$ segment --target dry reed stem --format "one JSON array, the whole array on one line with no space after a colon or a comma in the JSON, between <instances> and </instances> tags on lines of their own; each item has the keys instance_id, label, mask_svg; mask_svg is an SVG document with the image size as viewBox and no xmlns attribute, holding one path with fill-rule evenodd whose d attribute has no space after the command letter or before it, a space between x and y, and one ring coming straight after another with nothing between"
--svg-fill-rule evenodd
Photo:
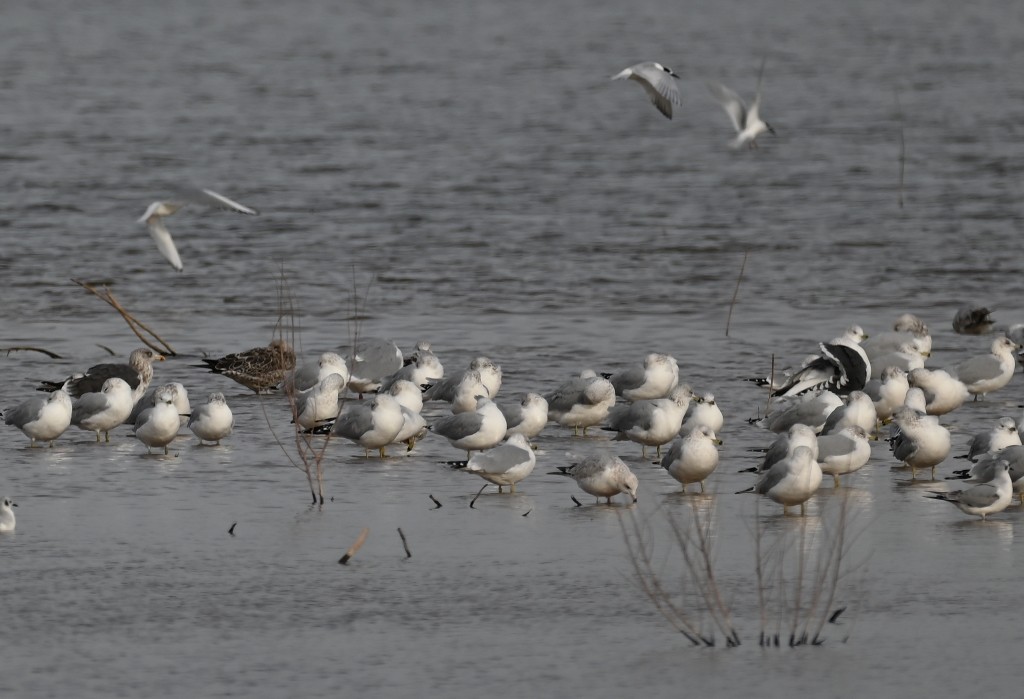
<instances>
[{"instance_id":1,"label":"dry reed stem","mask_svg":"<svg viewBox=\"0 0 1024 699\"><path fill-rule=\"evenodd\" d=\"M356 540L353 544L339 560L338 563L344 565L352 558L365 542L369 533L369 528L363 528Z\"/></svg>"},{"instance_id":2,"label":"dry reed stem","mask_svg":"<svg viewBox=\"0 0 1024 699\"><path fill-rule=\"evenodd\" d=\"M62 357L55 353L45 349L28 346L11 346L13 347L0 348L0 351L5 352L8 356L11 352L18 351L31 351L44 354L53 359L61 359Z\"/></svg>"},{"instance_id":3,"label":"dry reed stem","mask_svg":"<svg viewBox=\"0 0 1024 699\"><path fill-rule=\"evenodd\" d=\"M737 300L740 285L744 272L748 256L748 251L743 252L743 258L732 298L730 304L727 316L727 322L724 336L729 337L729 333L733 309Z\"/></svg>"},{"instance_id":4,"label":"dry reed stem","mask_svg":"<svg viewBox=\"0 0 1024 699\"><path fill-rule=\"evenodd\" d=\"M106 285L100 291L93 285L77 279L71 278L72 282L80 286L105 302L116 310L127 323L133 332L147 347L159 353L170 356L177 356L176 351L161 337L146 325L137 319L120 304ZM152 340L143 335L140 330L149 334ZM154 341L160 345L154 344Z\"/></svg>"}]
</instances>

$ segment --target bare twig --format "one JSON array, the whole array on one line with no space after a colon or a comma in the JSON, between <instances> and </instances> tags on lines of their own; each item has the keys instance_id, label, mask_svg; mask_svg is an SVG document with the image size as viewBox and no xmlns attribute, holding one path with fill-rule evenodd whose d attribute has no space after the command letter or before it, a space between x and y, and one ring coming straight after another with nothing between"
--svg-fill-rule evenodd
<instances>
[{"instance_id":1,"label":"bare twig","mask_svg":"<svg viewBox=\"0 0 1024 699\"><path fill-rule=\"evenodd\" d=\"M18 351L31 351L41 353L53 359L61 359L62 357L55 353L45 349L28 346L11 346L13 347L0 348L0 351L5 352L9 355L11 352Z\"/></svg>"},{"instance_id":2,"label":"bare twig","mask_svg":"<svg viewBox=\"0 0 1024 699\"><path fill-rule=\"evenodd\" d=\"M489 483L485 483L480 489L474 498L469 502L469 507L475 509L475 502L487 487L488 487Z\"/></svg>"},{"instance_id":3,"label":"bare twig","mask_svg":"<svg viewBox=\"0 0 1024 699\"><path fill-rule=\"evenodd\" d=\"M171 356L177 356L175 350L161 337L146 325L137 319L120 304L106 285L101 290L87 282L72 278L71 281L99 298L115 309L123 318L137 337L148 347L156 352ZM140 331L147 333L150 337L146 337Z\"/></svg>"},{"instance_id":4,"label":"bare twig","mask_svg":"<svg viewBox=\"0 0 1024 699\"><path fill-rule=\"evenodd\" d=\"M229 535L234 536L234 530L238 522L234 522L231 526L228 531Z\"/></svg>"},{"instance_id":5,"label":"bare twig","mask_svg":"<svg viewBox=\"0 0 1024 699\"><path fill-rule=\"evenodd\" d=\"M345 565L355 554L362 546L364 544L369 532L369 528L363 528L356 540L353 544L339 560L339 564Z\"/></svg>"},{"instance_id":6,"label":"bare twig","mask_svg":"<svg viewBox=\"0 0 1024 699\"><path fill-rule=\"evenodd\" d=\"M431 493L428 497L435 503L436 507L431 509L439 509L443 506L441 502L435 498Z\"/></svg>"},{"instance_id":7,"label":"bare twig","mask_svg":"<svg viewBox=\"0 0 1024 699\"><path fill-rule=\"evenodd\" d=\"M412 556L411 552L408 545L406 538L400 526L397 530L402 542L407 558L411 558Z\"/></svg>"},{"instance_id":8,"label":"bare twig","mask_svg":"<svg viewBox=\"0 0 1024 699\"><path fill-rule=\"evenodd\" d=\"M748 251L743 252L743 258L732 298L730 304L727 316L727 322L725 332L725 336L728 337L731 323L731 318L735 304L737 300L740 285L744 272L748 256Z\"/></svg>"}]
</instances>

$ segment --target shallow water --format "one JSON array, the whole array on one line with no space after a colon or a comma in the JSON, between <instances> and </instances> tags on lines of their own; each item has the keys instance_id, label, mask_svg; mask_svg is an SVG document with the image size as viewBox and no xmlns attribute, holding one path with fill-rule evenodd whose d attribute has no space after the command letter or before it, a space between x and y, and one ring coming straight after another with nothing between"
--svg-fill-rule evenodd
<instances>
[{"instance_id":1,"label":"shallow water","mask_svg":"<svg viewBox=\"0 0 1024 699\"><path fill-rule=\"evenodd\" d=\"M921 496L933 483L907 484L882 445L848 487L859 537L841 600L848 608L822 648L760 651L751 536L755 521L769 533L825 530L835 498L827 480L805 523L733 492L749 485L747 449L768 443L770 435L744 422L762 410L764 394L741 378L791 364L853 322L877 333L907 310L923 316L935 334L934 367L985 351L988 339L953 336L949 321L962 303L987 303L1005 323L1021 321L1020 237L1023 12L1015 3L729 3L711 8L667 3L277 3L255 0L201 6L51 2L6 8L0 28L0 214L3 344L45 347L63 359L20 351L3 358L0 406L16 405L40 379L62 376L138 346L119 316L68 279L109 280L117 297L182 353L157 367L158 381L182 380L195 402L221 389L236 413L236 433L217 449L179 438L170 457L150 455L121 427L108 446L72 430L52 449L29 449L19 431L0 429L1 490L19 500L17 533L1 538L5 648L0 664L0 691L13 696L212 696L494 694L678 695L680 687L717 696L851 693L976 695L1015 687L1012 666L992 657L1022 640L1012 613L1019 576L1018 507L982 524ZM350 344L354 334L394 338L404 349L429 338L450 372L487 353L506 370L500 401L526 390L547 391L582 368L616 371L654 350L671 352L695 388L714 391L727 416L721 464L704 499L678 497L678 486L629 444L571 437L552 426L539 438L538 468L513 497L486 493L468 507L482 482L438 463L459 456L444 440L427 436L412 453L381 462L340 441L327 449L327 504L311 508L304 477L276 446L266 424L287 436L288 411L279 396L262 400L193 366L204 351L216 355L264 344L274 331L282 269L296 305L297 340L305 357ZM670 547L662 511L686 515L693 501L712 508L719 571L745 645L735 650L690 649L635 589L618 517L628 511L653 524L659 557ZM168 220L186 268L180 275L165 264L137 219L149 202L187 186L210 187L262 210L257 219L186 209ZM636 508L594 506L567 480L544 474L594 449L613 449L633 466L642 481ZM728 122L701 82L711 76L750 96L761 56L766 56L763 114L778 131L754 152L731 152ZM606 80L624 65L657 59L681 72L684 103L670 122L657 114L636 85ZM1001 415L1019 416L1020 377L1002 392L945 417L961 454L970 435ZM900 120L894 90L906 116L905 207L898 206ZM335 563L364 526L370 537L348 567ZM728 339L724 322L745 251L748 257ZM934 663L951 657L962 670L936 672ZM398 528L406 532L413 557L404 558Z\"/></svg>"}]
</instances>

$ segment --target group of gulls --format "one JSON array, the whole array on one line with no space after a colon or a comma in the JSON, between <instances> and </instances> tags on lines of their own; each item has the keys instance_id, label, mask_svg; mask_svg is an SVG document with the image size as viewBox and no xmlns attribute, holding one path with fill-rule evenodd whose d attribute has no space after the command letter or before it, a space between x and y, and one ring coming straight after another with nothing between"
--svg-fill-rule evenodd
<instances>
[{"instance_id":1,"label":"group of gulls","mask_svg":"<svg viewBox=\"0 0 1024 699\"><path fill-rule=\"evenodd\" d=\"M764 69L763 60L759 72L755 97L749 106L735 91L717 82L708 82L707 86L711 94L725 110L737 134L731 144L735 149L746 145L750 148L757 148L756 138L765 132L775 133L772 127L760 118L761 88ZM679 75L669 68L657 62L649 61L633 65L612 76L612 80L629 79L639 83L656 108L666 117L671 119L673 112L672 105L682 105L682 100L678 85Z\"/></svg>"},{"instance_id":2,"label":"group of gulls","mask_svg":"<svg viewBox=\"0 0 1024 699\"><path fill-rule=\"evenodd\" d=\"M475 357L466 369L447 374L428 342L420 342L407 358L391 340L362 342L346 357L325 351L315 363L297 367L295 353L287 342L275 339L270 345L203 361L203 367L258 392L281 386L298 430L342 437L383 458L389 445L404 444L409 452L430 431L466 453L466 460L446 462L511 491L535 469L537 456L531 442L551 421L584 437L591 428L609 433L613 440L639 443L642 457L653 447L660 466L685 489L693 483L704 493L704 483L718 467L724 417L712 393L699 394L680 380L677 362L671 355L650 352L640 364L614 374L600 375L588 368L545 394L527 393L517 403L497 404L503 370L488 357ZM827 474L838 488L840 477L861 469L871 458L870 438L891 422L889 441L894 461L916 478L919 471L934 471L950 455L952 439L937 417L1007 385L1015 371L1018 343L1005 334L994 335L989 353L971 357L945 370L923 366L931 354L931 335L923 321L909 314L898 317L892 330L869 338L859 326L852 326L784 376L756 380L769 386L773 397L768 414L755 423L777 435L751 470L761 475L755 485L743 491L761 494L787 508L799 506L801 514ZM4 412L5 423L20 428L32 442L54 442L71 424L95 433L98 442L121 424L131 424L135 436L149 449L167 447L185 425L203 442L218 442L230 434L234 419L222 393L213 393L206 404L193 409L180 382L151 387L157 353L145 348L133 351L127 364L103 364L39 388L48 391ZM1016 421L1005 416L990 430L974 437L965 456L974 465L949 476L974 484L963 491L932 491L929 496L953 503L966 513L984 518L1005 508L1017 492L1024 504L1024 449ZM582 490L606 501L623 492L636 502L638 479L623 460L605 449L553 472L573 478ZM451 412L427 423L421 411L427 401L448 403ZM957 332L978 334L994 327L965 326L953 324ZM7 504L0 514L0 526L13 517Z\"/></svg>"}]
</instances>

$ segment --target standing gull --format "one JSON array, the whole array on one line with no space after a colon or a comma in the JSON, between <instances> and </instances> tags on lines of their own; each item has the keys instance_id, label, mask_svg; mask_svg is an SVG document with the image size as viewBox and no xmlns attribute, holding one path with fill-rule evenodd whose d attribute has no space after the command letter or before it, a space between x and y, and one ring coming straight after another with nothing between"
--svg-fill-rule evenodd
<instances>
[{"instance_id":1,"label":"standing gull","mask_svg":"<svg viewBox=\"0 0 1024 699\"><path fill-rule=\"evenodd\" d=\"M151 447L163 447L165 456L168 452L167 445L172 442L177 434L180 424L179 414L173 403L173 396L171 391L165 388L155 393L155 403L153 407L142 411L136 421L134 429L135 436L147 447L147 453L151 453Z\"/></svg>"},{"instance_id":2,"label":"standing gull","mask_svg":"<svg viewBox=\"0 0 1024 699\"><path fill-rule=\"evenodd\" d=\"M151 387L135 404L129 416L124 422L131 425L135 424L142 411L152 407L156 404L155 394L161 390L169 390L172 395L172 402L179 414L180 426L184 427L187 423L188 417L192 412L187 390L181 382L171 382L165 385Z\"/></svg>"},{"instance_id":3,"label":"standing gull","mask_svg":"<svg viewBox=\"0 0 1024 699\"><path fill-rule=\"evenodd\" d=\"M832 411L842 405L842 399L837 395L829 391L820 391L815 393L805 394L789 400L775 404L769 414L755 423L774 432L779 433L789 430L791 426L798 423L810 426L817 432L821 430Z\"/></svg>"},{"instance_id":4,"label":"standing gull","mask_svg":"<svg viewBox=\"0 0 1024 699\"><path fill-rule=\"evenodd\" d=\"M205 441L211 441L218 445L221 440L230 434L233 428L234 420L232 412L226 402L223 394L219 392L210 393L207 403L194 409L188 421L188 426L195 436L199 438L201 444Z\"/></svg>"},{"instance_id":5,"label":"standing gull","mask_svg":"<svg viewBox=\"0 0 1024 699\"><path fill-rule=\"evenodd\" d=\"M173 240L163 221L164 218L173 214L189 203L190 201L156 201L149 206L137 223L147 225L151 236L155 242L159 251L176 271L182 272L183 266ZM202 189L190 197L191 201L201 203L247 215L258 215L258 211L243 205L208 189Z\"/></svg>"},{"instance_id":6,"label":"standing gull","mask_svg":"<svg viewBox=\"0 0 1024 699\"><path fill-rule=\"evenodd\" d=\"M770 444L758 466L743 470L743 472L752 472L763 473L768 471L776 463L784 459L791 457L796 448L803 446L811 449L813 458L817 459L818 447L817 435L812 427L801 423L794 423L787 431L782 433Z\"/></svg>"},{"instance_id":7,"label":"standing gull","mask_svg":"<svg viewBox=\"0 0 1024 699\"><path fill-rule=\"evenodd\" d=\"M84 394L74 405L72 410L71 423L83 429L95 432L97 442L100 442L100 432L104 434L105 441L109 442L109 431L125 422L132 411L132 388L122 379L114 377L105 380L101 392Z\"/></svg>"},{"instance_id":8,"label":"standing gull","mask_svg":"<svg viewBox=\"0 0 1024 699\"><path fill-rule=\"evenodd\" d=\"M294 422L304 430L310 430L336 418L340 412L341 406L339 394L345 387L344 377L336 373L331 373L310 389L295 394L294 411Z\"/></svg>"},{"instance_id":9,"label":"standing gull","mask_svg":"<svg viewBox=\"0 0 1024 699\"><path fill-rule=\"evenodd\" d=\"M332 429L332 433L351 440L363 447L367 456L370 449L377 449L381 458L386 458L386 447L394 441L401 431L404 424L401 404L392 396L387 394L377 394L369 402L350 405L337 419Z\"/></svg>"},{"instance_id":10,"label":"standing gull","mask_svg":"<svg viewBox=\"0 0 1024 699\"><path fill-rule=\"evenodd\" d=\"M957 365L954 369L957 377L966 387L968 392L977 398L1007 385L1012 377L1016 366L1014 351L1018 346L1006 336L1000 336L992 342L990 354L973 357Z\"/></svg>"},{"instance_id":11,"label":"standing gull","mask_svg":"<svg viewBox=\"0 0 1024 699\"><path fill-rule=\"evenodd\" d=\"M682 424L682 420L693 397L692 389L687 385L683 384L676 387L668 398L641 400L614 408L609 414L606 425L602 429L617 432L616 440L630 440L642 445L642 455L646 458L646 446L655 446L659 457L661 454L661 445L668 443L678 435Z\"/></svg>"},{"instance_id":12,"label":"standing gull","mask_svg":"<svg viewBox=\"0 0 1024 699\"><path fill-rule=\"evenodd\" d=\"M751 148L757 148L756 139L761 133L767 131L774 135L775 131L769 124L761 119L759 113L761 98L761 88L765 62L762 60L758 78L756 93L753 103L748 107L735 91L719 83L708 83L708 87L712 94L725 110L737 132L737 136L731 144L733 148L738 148L746 144Z\"/></svg>"},{"instance_id":13,"label":"standing gull","mask_svg":"<svg viewBox=\"0 0 1024 699\"><path fill-rule=\"evenodd\" d=\"M105 363L92 366L83 374L77 374L69 379L53 382L44 381L38 390L51 391L66 383L68 393L74 397L79 397L87 393L101 392L104 383L107 379L116 377L125 380L132 389L133 404L138 402L148 388L153 378L152 361L164 361L163 356L148 348L140 348L131 352L127 363Z\"/></svg>"},{"instance_id":14,"label":"standing gull","mask_svg":"<svg viewBox=\"0 0 1024 699\"><path fill-rule=\"evenodd\" d=\"M818 451L816 459L823 473L833 476L834 486L838 488L840 484L839 476L855 472L861 468L869 461L871 454L871 448L866 431L858 425L849 425L834 433L817 437Z\"/></svg>"},{"instance_id":15,"label":"standing gull","mask_svg":"<svg viewBox=\"0 0 1024 699\"><path fill-rule=\"evenodd\" d=\"M614 387L607 379L600 377L593 371L588 369L581 372L579 376L564 383L552 392L544 396L548 403L548 417L562 426L573 427L575 435L582 429L585 436L587 428L602 423L606 418L615 401L616 396Z\"/></svg>"},{"instance_id":16,"label":"standing gull","mask_svg":"<svg viewBox=\"0 0 1024 699\"><path fill-rule=\"evenodd\" d=\"M362 398L363 394L372 392L379 389L383 380L402 368L404 359L401 350L392 340L366 340L356 347L352 357L349 362L350 374L348 385L350 389Z\"/></svg>"},{"instance_id":17,"label":"standing gull","mask_svg":"<svg viewBox=\"0 0 1024 699\"><path fill-rule=\"evenodd\" d=\"M908 391L910 387L907 372L899 367L889 366L882 372L881 380L873 380L868 383L864 390L872 399L877 419L884 422L891 418L893 411L904 403Z\"/></svg>"},{"instance_id":18,"label":"standing gull","mask_svg":"<svg viewBox=\"0 0 1024 699\"><path fill-rule=\"evenodd\" d=\"M681 97L676 81L680 78L673 70L659 63L651 61L636 64L625 69L610 78L614 80L629 79L636 81L641 85L656 108L667 118L672 119L672 104L681 105Z\"/></svg>"},{"instance_id":19,"label":"standing gull","mask_svg":"<svg viewBox=\"0 0 1024 699\"><path fill-rule=\"evenodd\" d=\"M774 464L754 487L738 492L754 492L765 495L774 501L783 505L783 515L787 514L789 507L799 505L801 514L805 515L805 504L814 494L820 485L822 478L822 470L813 455L811 448L802 446L795 449L792 455Z\"/></svg>"},{"instance_id":20,"label":"standing gull","mask_svg":"<svg viewBox=\"0 0 1024 699\"><path fill-rule=\"evenodd\" d=\"M684 493L689 483L699 483L700 493L704 493L704 480L718 467L719 455L716 445L723 443L708 425L698 425L683 437L675 441L665 457L659 463L673 478L681 483Z\"/></svg>"},{"instance_id":21,"label":"standing gull","mask_svg":"<svg viewBox=\"0 0 1024 699\"><path fill-rule=\"evenodd\" d=\"M403 418L403 426L393 441L407 444L407 451L411 451L414 447L417 440L427 432L427 424L420 412L423 406L422 393L420 387L407 380L402 379L393 381L385 392L394 397L400 405Z\"/></svg>"},{"instance_id":22,"label":"standing gull","mask_svg":"<svg viewBox=\"0 0 1024 699\"><path fill-rule=\"evenodd\" d=\"M304 391L310 389L331 374L338 374L343 378L343 385L348 383L350 376L348 367L344 358L333 352L326 352L321 354L315 364L306 364L292 371L285 380L285 386L286 390Z\"/></svg>"},{"instance_id":23,"label":"standing gull","mask_svg":"<svg viewBox=\"0 0 1024 699\"><path fill-rule=\"evenodd\" d=\"M611 382L616 394L629 401L664 398L678 385L679 375L677 362L670 354L650 353L645 357L642 366L636 366L614 374L602 375Z\"/></svg>"},{"instance_id":24,"label":"standing gull","mask_svg":"<svg viewBox=\"0 0 1024 699\"><path fill-rule=\"evenodd\" d=\"M909 386L922 390L926 404L926 412L930 415L944 415L960 407L965 401L969 394L966 385L945 371L940 369L931 370L923 368L912 369L908 374Z\"/></svg>"},{"instance_id":25,"label":"standing gull","mask_svg":"<svg viewBox=\"0 0 1024 699\"><path fill-rule=\"evenodd\" d=\"M930 469L933 480L935 467L947 457L951 449L950 433L946 428L939 424L937 418L921 414L912 408L905 406L896 410L892 418L899 430L892 440L892 446L894 457L911 469L913 480L918 469Z\"/></svg>"},{"instance_id":26,"label":"standing gull","mask_svg":"<svg viewBox=\"0 0 1024 699\"><path fill-rule=\"evenodd\" d=\"M598 498L605 497L607 504L611 504L611 497L621 493L626 493L632 498L632 502L637 502L638 480L636 476L622 460L614 454L601 453L588 456L582 460L567 467L559 466L557 472L551 472L552 475L563 475L573 478L583 491Z\"/></svg>"},{"instance_id":27,"label":"standing gull","mask_svg":"<svg viewBox=\"0 0 1024 699\"><path fill-rule=\"evenodd\" d=\"M500 387L502 379L502 372L500 367L487 357L480 356L473 359L468 369L456 372L444 378L429 386L424 392L424 400L429 401L436 400L448 402L453 402L458 394L460 384L467 374L476 371L479 375L479 379L487 391L487 396L493 398Z\"/></svg>"},{"instance_id":28,"label":"standing gull","mask_svg":"<svg viewBox=\"0 0 1024 699\"><path fill-rule=\"evenodd\" d=\"M448 463L459 468L465 468L466 472L474 473L489 482L498 485L500 494L504 486L510 487L510 492L514 493L516 484L528 476L534 469L536 462L535 453L524 435L516 433L509 437L505 443L474 455L467 461L454 461Z\"/></svg>"},{"instance_id":29,"label":"standing gull","mask_svg":"<svg viewBox=\"0 0 1024 699\"><path fill-rule=\"evenodd\" d=\"M964 480L968 479L973 482L982 483L991 481L995 475L997 466L1002 463L1009 464L1009 473L1014 492L1018 494L1022 505L1024 505L1024 446L1018 445L1012 445L984 455L969 469L953 471L953 476L947 477L947 480L959 479Z\"/></svg>"},{"instance_id":30,"label":"standing gull","mask_svg":"<svg viewBox=\"0 0 1024 699\"><path fill-rule=\"evenodd\" d=\"M48 397L36 396L25 401L14 408L4 411L3 416L6 424L15 426L31 439L30 446L34 447L36 440L49 442L52 448L53 442L71 425L72 411L72 401L65 388L61 387L51 393Z\"/></svg>"},{"instance_id":31,"label":"standing gull","mask_svg":"<svg viewBox=\"0 0 1024 699\"><path fill-rule=\"evenodd\" d=\"M722 430L724 423L724 417L712 393L705 393L700 396L696 396L687 408L679 434L683 436L701 426L707 426L716 434Z\"/></svg>"},{"instance_id":32,"label":"standing gull","mask_svg":"<svg viewBox=\"0 0 1024 699\"><path fill-rule=\"evenodd\" d=\"M434 422L430 427L432 431L448 439L452 446L467 452L484 450L496 446L504 437L507 427L506 421L498 406L485 396L477 396L477 408L471 412L465 412L442 418Z\"/></svg>"},{"instance_id":33,"label":"standing gull","mask_svg":"<svg viewBox=\"0 0 1024 699\"><path fill-rule=\"evenodd\" d=\"M269 390L279 385L289 371L295 368L296 361L294 351L289 343L281 339L275 339L267 347L259 347L213 359L203 359L204 367L214 373L223 375L258 393Z\"/></svg>"},{"instance_id":34,"label":"standing gull","mask_svg":"<svg viewBox=\"0 0 1024 699\"><path fill-rule=\"evenodd\" d=\"M927 497L948 502L956 506L966 514L980 516L984 521L987 515L1000 512L1006 509L1013 497L1013 490L1011 478L1009 474L1009 464L1005 461L1001 461L994 467L994 474L991 481L979 484L965 490L954 491L950 492L932 491Z\"/></svg>"},{"instance_id":35,"label":"standing gull","mask_svg":"<svg viewBox=\"0 0 1024 699\"><path fill-rule=\"evenodd\" d=\"M535 437L542 431L548 420L548 412L549 408L547 400L537 393L527 393L519 402L510 406L502 406L501 411L505 417L507 425L506 434L506 439L515 434L521 434L529 440Z\"/></svg>"},{"instance_id":36,"label":"standing gull","mask_svg":"<svg viewBox=\"0 0 1024 699\"><path fill-rule=\"evenodd\" d=\"M1022 444L1015 419L1003 417L991 429L974 435L969 443L969 450L967 454L955 458L966 459L976 463L981 457L989 453L999 451L1009 446L1018 446Z\"/></svg>"}]
</instances>

